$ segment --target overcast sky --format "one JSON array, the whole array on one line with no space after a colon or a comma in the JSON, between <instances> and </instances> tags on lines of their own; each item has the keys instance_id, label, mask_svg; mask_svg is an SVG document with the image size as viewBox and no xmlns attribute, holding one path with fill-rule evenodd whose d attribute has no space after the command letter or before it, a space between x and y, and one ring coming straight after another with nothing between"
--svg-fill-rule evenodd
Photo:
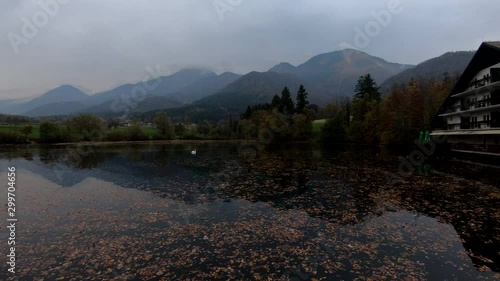
<instances>
[{"instance_id":1,"label":"overcast sky","mask_svg":"<svg viewBox=\"0 0 500 281\"><path fill-rule=\"evenodd\" d=\"M218 72L231 71L243 74L253 70L265 71L282 60L297 65L317 54L334 51L350 46L392 62L416 64L449 51L477 49L482 41L500 40L500 6L497 0L399 0L375 0L351 1L328 0L176 0L0 0L0 99L19 98L41 94L62 84L72 84L93 93L99 92L127 82L137 82L147 75L146 67L157 68L165 75L185 67L204 67ZM41 7L39 3L52 3L47 10ZM367 35L358 35L360 29Z\"/></svg>"}]
</instances>

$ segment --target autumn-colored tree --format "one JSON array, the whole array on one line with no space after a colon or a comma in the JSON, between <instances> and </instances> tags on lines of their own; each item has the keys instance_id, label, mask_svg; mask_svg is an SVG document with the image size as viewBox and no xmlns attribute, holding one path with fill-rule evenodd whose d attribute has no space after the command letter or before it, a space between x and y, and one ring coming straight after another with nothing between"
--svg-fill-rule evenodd
<instances>
[{"instance_id":1,"label":"autumn-colored tree","mask_svg":"<svg viewBox=\"0 0 500 281\"><path fill-rule=\"evenodd\" d=\"M431 123L439 109L453 87L457 80L456 76L450 77L446 75L443 80L431 81L420 78L418 79L412 79L407 85L394 85L391 91L381 104L381 143L411 143L417 138L420 131L431 129Z\"/></svg>"},{"instance_id":2,"label":"autumn-colored tree","mask_svg":"<svg viewBox=\"0 0 500 281\"><path fill-rule=\"evenodd\" d=\"M106 124L103 119L93 115L89 114L82 114L77 116L73 117L66 122L66 125L73 136L74 140L93 141L101 141L104 137L104 132L106 128Z\"/></svg>"},{"instance_id":3,"label":"autumn-colored tree","mask_svg":"<svg viewBox=\"0 0 500 281\"><path fill-rule=\"evenodd\" d=\"M30 125L28 125L26 126L21 129L21 133L24 137L25 140L27 140L29 135L32 133L33 127Z\"/></svg>"},{"instance_id":4,"label":"autumn-colored tree","mask_svg":"<svg viewBox=\"0 0 500 281\"><path fill-rule=\"evenodd\" d=\"M409 118L410 122L409 127L413 129L412 131L418 134L419 131L425 129L424 118L424 98L422 93L415 80L411 79L407 86L406 92L409 97L410 104L408 109L409 113Z\"/></svg>"},{"instance_id":5,"label":"autumn-colored tree","mask_svg":"<svg viewBox=\"0 0 500 281\"><path fill-rule=\"evenodd\" d=\"M156 137L163 139L173 139L174 137L174 128L169 118L166 114L165 112L157 112L154 121L156 127L158 131L158 136Z\"/></svg>"}]
</instances>

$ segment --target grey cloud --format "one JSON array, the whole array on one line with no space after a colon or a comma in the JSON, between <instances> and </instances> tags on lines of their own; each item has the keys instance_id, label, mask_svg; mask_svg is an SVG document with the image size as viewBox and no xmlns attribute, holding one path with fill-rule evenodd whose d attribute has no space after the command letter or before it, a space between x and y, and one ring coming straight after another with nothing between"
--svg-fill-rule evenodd
<instances>
[{"instance_id":1,"label":"grey cloud","mask_svg":"<svg viewBox=\"0 0 500 281\"><path fill-rule=\"evenodd\" d=\"M134 1L112 0L103 1L95 0L80 1L74 0L60 6L59 12L27 43L19 46L20 52L15 54L8 38L10 31L20 35L23 25L21 17L30 19L40 8L37 0L11 1L0 1L0 98L20 98L45 91L63 84L79 85L96 92L111 88L120 83L138 81L146 74L145 67L159 64L166 74L184 67L193 66L209 68L218 72L233 71L243 74L251 70L264 71L281 61L298 64L319 53L338 50L342 42L354 45L355 27L364 29L367 23L374 20L372 13L386 9L391 0L365 1L343 1L321 0L310 1L264 0L243 0L224 15L221 21L213 4L217 1L225 3L239 3L235 0L181 0L164 1L156 0ZM483 40L498 40L496 27L500 25L499 10L497 0L467 1L463 0L423 1L401 0L402 13L392 16L390 24L379 31L362 50L390 61L415 64L448 51L476 49ZM45 2L60 0L41 0Z\"/></svg>"}]
</instances>

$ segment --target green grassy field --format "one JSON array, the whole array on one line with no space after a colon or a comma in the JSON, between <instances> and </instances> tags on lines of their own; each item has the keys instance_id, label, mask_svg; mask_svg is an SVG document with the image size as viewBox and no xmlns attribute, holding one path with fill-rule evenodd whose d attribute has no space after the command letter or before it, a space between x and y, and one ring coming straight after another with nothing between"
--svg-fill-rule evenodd
<instances>
[{"instance_id":1,"label":"green grassy field","mask_svg":"<svg viewBox=\"0 0 500 281\"><path fill-rule=\"evenodd\" d=\"M13 133L17 132L20 134L21 129L25 127L27 125L1 125L0 128L0 132L7 133ZM37 124L32 124L31 126L33 127L32 132L28 137L28 139L33 140L38 140L40 136L39 125Z\"/></svg>"},{"instance_id":2,"label":"green grassy field","mask_svg":"<svg viewBox=\"0 0 500 281\"><path fill-rule=\"evenodd\" d=\"M316 120L312 122L313 130L313 139L320 139L321 129L324 125L327 119L322 119L320 120ZM17 132L20 134L21 129L27 125L0 125L0 132L11 133ZM40 136L39 124L32 124L33 130L32 128L32 133L28 137L28 139L34 141L38 141ZM153 139L153 136L157 134L157 129L152 127L142 127L143 132L151 139ZM114 129L126 133L128 128L124 127Z\"/></svg>"},{"instance_id":3,"label":"green grassy field","mask_svg":"<svg viewBox=\"0 0 500 281\"><path fill-rule=\"evenodd\" d=\"M18 133L20 134L20 131L27 125L0 125L0 132L13 134L17 132ZM28 137L29 140L35 141L39 140L40 136L39 124L32 124L33 130L32 128L32 132ZM157 129L156 128L148 127L142 127L143 132L151 139L153 139L153 136L157 133ZM125 133L127 133L126 132L128 128L124 127L122 127L115 129Z\"/></svg>"},{"instance_id":4,"label":"green grassy field","mask_svg":"<svg viewBox=\"0 0 500 281\"><path fill-rule=\"evenodd\" d=\"M318 120L314 120L312 126L313 124L313 139L315 140L319 140L321 135L321 130L324 125L326 121L326 119L322 119Z\"/></svg>"},{"instance_id":5,"label":"green grassy field","mask_svg":"<svg viewBox=\"0 0 500 281\"><path fill-rule=\"evenodd\" d=\"M313 133L319 133L317 134L321 133L321 129L324 125L326 121L326 119L319 119L321 120L317 120L313 121Z\"/></svg>"},{"instance_id":6,"label":"green grassy field","mask_svg":"<svg viewBox=\"0 0 500 281\"><path fill-rule=\"evenodd\" d=\"M142 129L146 135L150 137L151 138L156 134L158 130L156 128L150 127L143 127Z\"/></svg>"},{"instance_id":7,"label":"green grassy field","mask_svg":"<svg viewBox=\"0 0 500 281\"><path fill-rule=\"evenodd\" d=\"M153 127L142 127L143 132L144 132L151 140L156 133L157 133L157 129ZM127 127L121 127L114 129L120 131L126 133L128 129Z\"/></svg>"}]
</instances>

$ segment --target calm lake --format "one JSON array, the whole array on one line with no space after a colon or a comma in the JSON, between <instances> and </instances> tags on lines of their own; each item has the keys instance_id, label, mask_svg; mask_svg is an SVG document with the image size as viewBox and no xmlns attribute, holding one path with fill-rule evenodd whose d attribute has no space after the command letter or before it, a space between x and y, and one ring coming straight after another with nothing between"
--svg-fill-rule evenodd
<instances>
[{"instance_id":1,"label":"calm lake","mask_svg":"<svg viewBox=\"0 0 500 281\"><path fill-rule=\"evenodd\" d=\"M451 280L500 280L500 169L445 160L415 167L413 173L400 172L399 154L382 148L360 147L324 147L301 144L262 147L237 143L199 143L184 144L4 147L0 149L1 180L7 183L7 167L16 166L16 275L7 274L8 228L1 228L2 269L0 280ZM7 187L0 194L1 205L7 205ZM5 206L1 218L6 226L8 217Z\"/></svg>"}]
</instances>

